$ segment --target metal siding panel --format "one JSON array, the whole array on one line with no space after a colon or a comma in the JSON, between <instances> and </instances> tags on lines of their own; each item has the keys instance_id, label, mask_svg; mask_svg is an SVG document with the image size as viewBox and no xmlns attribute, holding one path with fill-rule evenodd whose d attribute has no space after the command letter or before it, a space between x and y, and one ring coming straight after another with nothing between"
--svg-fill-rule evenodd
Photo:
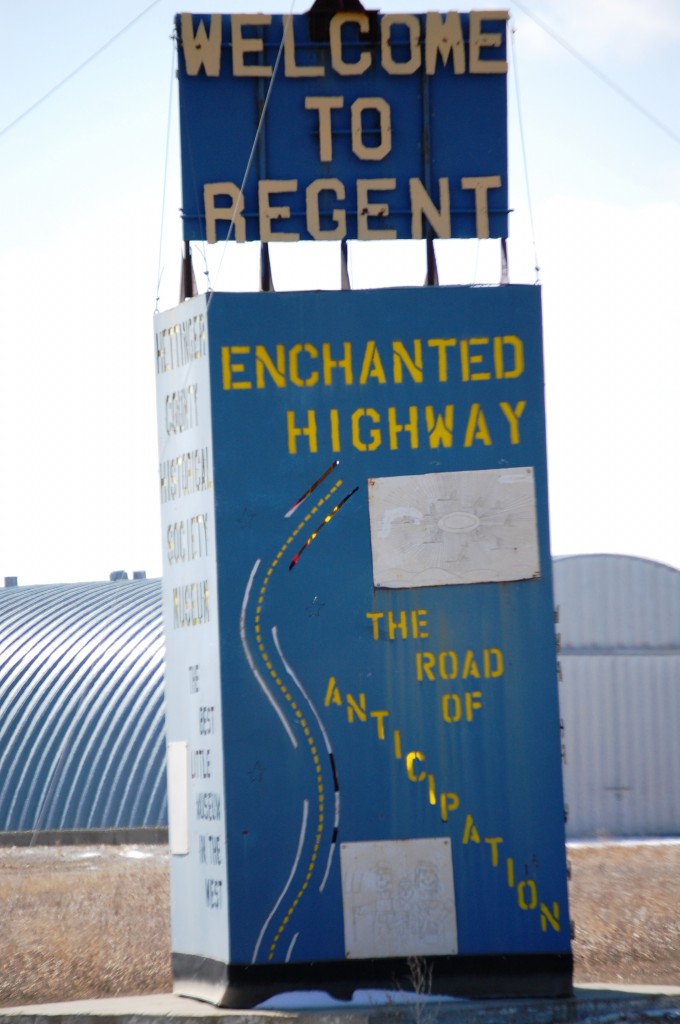
<instances>
[{"instance_id":1,"label":"metal siding panel","mask_svg":"<svg viewBox=\"0 0 680 1024\"><path fill-rule=\"evenodd\" d=\"M680 833L680 656L624 656L563 656L560 704L565 727L567 761L564 767L565 798L571 810L566 832L569 837L601 835L659 835Z\"/></svg>"}]
</instances>

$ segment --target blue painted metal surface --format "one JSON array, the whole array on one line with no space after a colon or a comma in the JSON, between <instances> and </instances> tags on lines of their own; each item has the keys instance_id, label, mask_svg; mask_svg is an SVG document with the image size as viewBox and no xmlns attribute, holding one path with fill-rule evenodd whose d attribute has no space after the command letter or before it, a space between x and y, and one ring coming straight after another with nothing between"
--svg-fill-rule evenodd
<instances>
[{"instance_id":1,"label":"blue painted metal surface","mask_svg":"<svg viewBox=\"0 0 680 1024\"><path fill-rule=\"evenodd\" d=\"M549 548L539 289L526 286L495 289L449 288L313 294L211 295L207 312L210 368L224 743L228 902L211 905L209 913L224 911L232 964L339 962L351 955L352 914L357 910L357 934L364 928L340 856L366 843L396 854L398 844L414 839L450 843L456 898L457 953L468 955L568 953L569 945L554 629ZM394 589L375 584L375 556L391 524L424 523L417 560L428 561L428 543L444 545L449 527L457 534L450 562L466 576L468 524L485 566L507 564L514 528L527 510L491 502L485 519L481 490L473 508L436 489L463 480L482 486L486 471L513 482L529 467L533 472L538 566L521 574L452 579L445 556L430 579ZM370 526L371 482L407 477L414 507L394 508L376 531ZM392 890L391 929L407 903ZM431 503L452 499L442 512L430 513L423 494L431 486ZM179 666L177 694L168 700L184 701L186 668ZM193 898L185 880L186 914L193 914L201 888ZM375 910L375 896L366 895L367 921ZM198 309L198 301L177 312L186 319ZM197 791L220 782L196 780ZM372 884L367 871L356 889Z\"/></svg>"},{"instance_id":2,"label":"blue painted metal surface","mask_svg":"<svg viewBox=\"0 0 680 1024\"><path fill-rule=\"evenodd\" d=\"M283 187L271 196L273 238L293 232L299 239L365 237L356 216L368 203L377 205L365 223L366 232L388 230L397 238L426 237L412 224L410 179L418 178L437 208L444 201L440 178L450 195L450 233L440 237L477 237L474 190L462 179L499 176L488 195L490 237L508 237L506 74L470 72L470 15L461 14L462 66L455 72L451 54L438 58L431 74L426 72L427 16L406 15L389 31L392 72L385 69L381 30L385 18L376 18L376 29L363 31L353 20L343 29L343 57L348 66L369 65L360 75L333 69L328 38L311 40L308 15L295 16L288 31L289 52L277 63L283 35L283 16L251 15L249 24L238 28L239 46L234 44L234 16L191 15L191 29L177 16L184 230L185 239L210 239L204 215L204 185L225 182L244 192L245 241L260 238L258 181L279 181ZM479 26L486 40L498 40L480 49L480 63L488 68L506 61L505 17L484 18ZM215 67L209 76L201 64L189 74L182 39L200 38L201 26L206 34L198 53L209 54L208 36L221 32ZM313 182L324 182L318 201L320 236L311 227L317 200L306 193ZM242 47L243 73L234 73L232 59ZM228 223L224 219L217 223L217 238L227 238ZM217 200L218 207L236 203L235 195ZM369 193L361 195L359 180L369 180ZM330 152L321 151L325 125ZM408 22L419 42L411 47ZM269 77L258 77L258 68L269 67ZM298 78L299 67L315 73ZM394 65L413 71L394 73ZM343 216L347 224L337 230Z\"/></svg>"},{"instance_id":3,"label":"blue painted metal surface","mask_svg":"<svg viewBox=\"0 0 680 1024\"><path fill-rule=\"evenodd\" d=\"M160 580L139 580L95 583L0 588L0 831L153 827L167 824L163 690L164 641L160 611Z\"/></svg>"}]
</instances>

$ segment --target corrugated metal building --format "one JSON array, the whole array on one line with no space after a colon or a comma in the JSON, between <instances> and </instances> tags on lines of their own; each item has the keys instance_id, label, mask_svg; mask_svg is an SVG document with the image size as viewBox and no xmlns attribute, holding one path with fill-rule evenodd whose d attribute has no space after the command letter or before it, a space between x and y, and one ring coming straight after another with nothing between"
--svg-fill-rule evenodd
<instances>
[{"instance_id":1,"label":"corrugated metal building","mask_svg":"<svg viewBox=\"0 0 680 1024\"><path fill-rule=\"evenodd\" d=\"M561 639L560 703L566 753L564 769L565 798L569 809L567 836L680 835L680 571L665 565L634 557L611 555L585 555L555 559L554 584Z\"/></svg>"},{"instance_id":2,"label":"corrugated metal building","mask_svg":"<svg viewBox=\"0 0 680 1024\"><path fill-rule=\"evenodd\" d=\"M163 688L164 643L159 580L138 579L86 584L17 587L11 577L0 591L0 832L163 827L167 822Z\"/></svg>"},{"instance_id":3,"label":"corrugated metal building","mask_svg":"<svg viewBox=\"0 0 680 1024\"><path fill-rule=\"evenodd\" d=\"M164 646L160 580L120 579L109 582L0 588L0 833L67 830L163 828L167 826L163 692ZM608 555L556 558L554 566L555 596L560 610L561 664L560 703L565 732L565 798L569 807L568 836L680 834L680 571L642 559Z\"/></svg>"}]
</instances>

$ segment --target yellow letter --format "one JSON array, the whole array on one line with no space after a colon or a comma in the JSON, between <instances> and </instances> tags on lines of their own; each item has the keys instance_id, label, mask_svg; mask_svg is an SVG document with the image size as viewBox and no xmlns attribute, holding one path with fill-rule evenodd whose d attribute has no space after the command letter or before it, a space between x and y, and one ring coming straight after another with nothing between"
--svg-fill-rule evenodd
<instances>
[{"instance_id":1,"label":"yellow letter","mask_svg":"<svg viewBox=\"0 0 680 1024\"><path fill-rule=\"evenodd\" d=\"M447 350L457 345L457 339L453 338L430 338L428 341L428 347L434 347L438 349L438 382L448 382L448 369Z\"/></svg>"},{"instance_id":2,"label":"yellow letter","mask_svg":"<svg viewBox=\"0 0 680 1024\"><path fill-rule=\"evenodd\" d=\"M436 448L440 446L448 448L453 446L454 405L446 405L443 415L435 412L432 406L425 406L425 418L429 439L429 448Z\"/></svg>"},{"instance_id":3,"label":"yellow letter","mask_svg":"<svg viewBox=\"0 0 680 1024\"><path fill-rule=\"evenodd\" d=\"M498 851L498 846L503 843L503 837L488 837L483 840L491 846L491 862L493 867L497 867L499 862Z\"/></svg>"},{"instance_id":4,"label":"yellow letter","mask_svg":"<svg viewBox=\"0 0 680 1024\"><path fill-rule=\"evenodd\" d=\"M558 902L554 901L552 905L552 913L545 903L541 902L540 907L541 930L546 931L548 922L554 930L558 932L561 930L560 923L560 907Z\"/></svg>"},{"instance_id":5,"label":"yellow letter","mask_svg":"<svg viewBox=\"0 0 680 1024\"><path fill-rule=\"evenodd\" d=\"M472 815L468 814L466 818L462 843L466 844L472 841L477 843L481 843L479 833L474 823Z\"/></svg>"},{"instance_id":6,"label":"yellow letter","mask_svg":"<svg viewBox=\"0 0 680 1024\"><path fill-rule=\"evenodd\" d=\"M415 751L411 751L406 756L406 767L408 778L415 782L419 782L426 778L426 772L423 770L416 775L414 769L414 763L416 760L421 762L425 761L425 757L421 752Z\"/></svg>"},{"instance_id":7,"label":"yellow letter","mask_svg":"<svg viewBox=\"0 0 680 1024\"><path fill-rule=\"evenodd\" d=\"M440 808L441 818L444 823L448 820L448 812L457 810L460 803L459 797L454 793L449 792L440 794Z\"/></svg>"},{"instance_id":8,"label":"yellow letter","mask_svg":"<svg viewBox=\"0 0 680 1024\"><path fill-rule=\"evenodd\" d=\"M537 897L537 890L536 883L531 879L526 879L518 883L517 888L517 895L519 907L524 910L531 910L536 908L538 900ZM529 897L527 901L525 896L525 889L529 889Z\"/></svg>"},{"instance_id":9,"label":"yellow letter","mask_svg":"<svg viewBox=\"0 0 680 1024\"><path fill-rule=\"evenodd\" d=\"M520 443L519 426L518 428L519 420L525 408L526 404L526 400L521 400L516 405L514 411L509 403L503 402L499 403L500 407L507 419L510 425L510 440L511 444L516 444Z\"/></svg>"},{"instance_id":10,"label":"yellow letter","mask_svg":"<svg viewBox=\"0 0 680 1024\"><path fill-rule=\"evenodd\" d=\"M396 416L396 409L393 407L388 407L388 421L390 444L390 448L394 450L398 449L398 435L404 431L408 433L410 437L410 445L412 449L417 449L419 445L418 430L418 408L415 406L409 406L408 413L408 422L402 424L397 421Z\"/></svg>"},{"instance_id":11,"label":"yellow letter","mask_svg":"<svg viewBox=\"0 0 680 1024\"><path fill-rule=\"evenodd\" d=\"M467 650L462 673L462 678L464 679L472 676L476 678L480 678L480 672L475 660L474 655L472 650Z\"/></svg>"},{"instance_id":12,"label":"yellow letter","mask_svg":"<svg viewBox=\"0 0 680 1024\"><path fill-rule=\"evenodd\" d=\"M289 454L297 454L297 437L307 436L309 443L309 451L314 453L318 450L317 441L317 427L315 410L308 410L307 415L307 427L296 427L295 422L295 412L290 410L287 413L288 447Z\"/></svg>"},{"instance_id":13,"label":"yellow letter","mask_svg":"<svg viewBox=\"0 0 680 1024\"><path fill-rule=\"evenodd\" d=\"M355 448L360 451L372 451L377 449L381 443L381 431L377 428L373 428L369 433L370 441L365 443L361 440L359 423L364 416L370 419L375 423L380 423L380 415L375 409L369 408L355 410L351 419L352 443Z\"/></svg>"},{"instance_id":14,"label":"yellow letter","mask_svg":"<svg viewBox=\"0 0 680 1024\"><path fill-rule=\"evenodd\" d=\"M324 706L328 707L331 702L339 706L342 706L342 699L339 690L337 686L335 677L330 676L324 701Z\"/></svg>"},{"instance_id":15,"label":"yellow letter","mask_svg":"<svg viewBox=\"0 0 680 1024\"><path fill-rule=\"evenodd\" d=\"M495 374L497 379L507 379L520 377L524 370L524 352L522 340L513 335L494 336L494 358ZM505 369L503 348L508 345L512 348L514 357L514 364L512 369Z\"/></svg>"},{"instance_id":16,"label":"yellow letter","mask_svg":"<svg viewBox=\"0 0 680 1024\"><path fill-rule=\"evenodd\" d=\"M290 366L290 379L293 384L300 387L310 387L316 385L319 379L319 374L317 370L312 371L306 379L301 378L299 372L299 357L302 352L306 352L309 357L313 360L318 359L318 350L309 343L295 345L291 348L289 356Z\"/></svg>"},{"instance_id":17,"label":"yellow letter","mask_svg":"<svg viewBox=\"0 0 680 1024\"><path fill-rule=\"evenodd\" d=\"M395 383L403 383L403 367L406 367L413 381L420 384L423 380L422 339L416 338L413 342L413 359L400 340L393 340L392 344L393 356L393 376Z\"/></svg>"},{"instance_id":18,"label":"yellow letter","mask_svg":"<svg viewBox=\"0 0 680 1024\"><path fill-rule=\"evenodd\" d=\"M378 383L386 384L386 376L384 370L376 344L374 340L367 341L359 379L359 384L365 384L370 377L374 377Z\"/></svg>"},{"instance_id":19,"label":"yellow letter","mask_svg":"<svg viewBox=\"0 0 680 1024\"><path fill-rule=\"evenodd\" d=\"M502 675L504 670L503 657L502 652L498 649L494 648L484 649L484 675L488 678L496 678ZM495 660L495 667L492 667L491 661L492 655Z\"/></svg>"},{"instance_id":20,"label":"yellow letter","mask_svg":"<svg viewBox=\"0 0 680 1024\"><path fill-rule=\"evenodd\" d=\"M368 612L370 613L365 613L367 618L372 621L372 636L373 640L379 640L379 621L383 618L384 612Z\"/></svg>"},{"instance_id":21,"label":"yellow letter","mask_svg":"<svg viewBox=\"0 0 680 1024\"><path fill-rule=\"evenodd\" d=\"M256 369L256 385L259 390L265 387L265 369L277 387L286 387L286 381L285 373L286 359L285 346L281 344L276 344L276 366L273 362L266 349L263 345L256 345L255 349Z\"/></svg>"},{"instance_id":22,"label":"yellow letter","mask_svg":"<svg viewBox=\"0 0 680 1024\"><path fill-rule=\"evenodd\" d=\"M323 342L322 347L323 373L323 381L324 385L328 386L332 385L332 371L336 368L344 370L344 384L350 386L353 382L352 353L351 342L344 342L343 347L343 358L335 360L331 358L331 343Z\"/></svg>"},{"instance_id":23,"label":"yellow letter","mask_svg":"<svg viewBox=\"0 0 680 1024\"><path fill-rule=\"evenodd\" d=\"M489 343L489 337L471 337L473 338L461 340L460 348L461 358L461 372L463 381L478 380L488 380L492 377L490 371L479 371L471 372L471 365L478 365L483 364L486 352L470 354L470 346L487 346Z\"/></svg>"},{"instance_id":24,"label":"yellow letter","mask_svg":"<svg viewBox=\"0 0 680 1024\"><path fill-rule=\"evenodd\" d=\"M249 389L253 386L251 380L233 381L234 374L240 374L245 372L245 367L243 363L234 363L231 359L231 353L239 355L246 355L250 353L250 346L236 346L228 347L224 346L221 350L222 358L222 370L223 390Z\"/></svg>"},{"instance_id":25,"label":"yellow letter","mask_svg":"<svg viewBox=\"0 0 680 1024\"><path fill-rule=\"evenodd\" d=\"M473 403L471 407L466 432L464 443L464 447L471 447L474 440L480 440L487 446L491 445L492 443L485 417L483 412L479 403Z\"/></svg>"},{"instance_id":26,"label":"yellow letter","mask_svg":"<svg viewBox=\"0 0 680 1024\"><path fill-rule=\"evenodd\" d=\"M361 722L367 721L366 704L366 698L365 693L360 693L358 703L352 695L348 693L346 696L347 704L347 717L349 723L354 723L355 714Z\"/></svg>"}]
</instances>

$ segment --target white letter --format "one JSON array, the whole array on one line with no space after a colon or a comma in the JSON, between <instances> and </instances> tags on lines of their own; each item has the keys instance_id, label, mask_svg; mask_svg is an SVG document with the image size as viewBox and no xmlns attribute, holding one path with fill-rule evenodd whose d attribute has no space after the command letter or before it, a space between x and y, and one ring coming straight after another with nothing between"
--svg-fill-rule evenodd
<instances>
[{"instance_id":1,"label":"white letter","mask_svg":"<svg viewBox=\"0 0 680 1024\"><path fill-rule=\"evenodd\" d=\"M218 77L220 73L222 30L222 14L214 14L210 16L210 26L207 34L203 20L199 21L195 37L193 31L193 21L191 13L182 13L181 18L181 43L184 53L187 76L196 76L204 65L207 77Z\"/></svg>"},{"instance_id":2,"label":"white letter","mask_svg":"<svg viewBox=\"0 0 680 1024\"><path fill-rule=\"evenodd\" d=\"M420 46L420 21L415 15L400 15L392 14L383 16L381 24L381 54L382 66L388 74L399 75L407 75L412 74L420 68L422 61ZM393 24L403 24L408 28L410 53L408 61L404 62L396 62L393 57L390 34Z\"/></svg>"},{"instance_id":3,"label":"white letter","mask_svg":"<svg viewBox=\"0 0 680 1024\"><path fill-rule=\"evenodd\" d=\"M363 74L371 66L371 57L369 52L363 52L355 63L348 63L344 61L342 49L342 28L345 24L353 22L359 25L359 31L365 35L369 30L369 19L366 13L337 13L331 19L329 29L331 64L334 71L343 76L354 76Z\"/></svg>"},{"instance_id":4,"label":"white letter","mask_svg":"<svg viewBox=\"0 0 680 1024\"><path fill-rule=\"evenodd\" d=\"M356 185L357 189L357 238L361 240L376 239L394 239L398 236L396 230L390 229L371 229L368 224L368 218L378 216L385 217L389 216L389 205L385 203L369 203L368 198L370 190L386 191L396 189L396 178L377 178L375 179L357 179Z\"/></svg>"},{"instance_id":5,"label":"white letter","mask_svg":"<svg viewBox=\"0 0 680 1024\"><path fill-rule=\"evenodd\" d=\"M319 77L324 75L324 67L319 65L297 65L294 31L294 18L290 15L284 15L283 20L284 61L285 77Z\"/></svg>"},{"instance_id":6,"label":"white letter","mask_svg":"<svg viewBox=\"0 0 680 1024\"><path fill-rule=\"evenodd\" d=\"M469 70L471 74L507 74L507 62L503 60L481 60L480 53L482 48L490 47L497 48L501 46L504 36L500 33L481 34L482 20L497 20L508 21L508 11L474 11L470 12L469 32L470 38Z\"/></svg>"},{"instance_id":7,"label":"white letter","mask_svg":"<svg viewBox=\"0 0 680 1024\"><path fill-rule=\"evenodd\" d=\"M235 77L272 77L272 66L254 63L245 64L244 57L246 53L264 53L264 39L256 37L243 37L242 30L244 26L266 26L271 24L271 16L258 14L250 15L239 15L235 14L231 16L232 36L232 69Z\"/></svg>"},{"instance_id":8,"label":"white letter","mask_svg":"<svg viewBox=\"0 0 680 1024\"><path fill-rule=\"evenodd\" d=\"M230 181L204 184L204 203L206 226L206 238L209 244L217 242L216 231L216 222L220 220L233 221L234 227L234 234L237 242L246 242L246 224L243 214L244 198L238 186ZM215 207L215 200L216 196L229 196L232 201L230 206L220 207Z\"/></svg>"},{"instance_id":9,"label":"white letter","mask_svg":"<svg viewBox=\"0 0 680 1024\"><path fill-rule=\"evenodd\" d=\"M442 61L445 65L448 55L452 53L454 75L464 74L466 69L465 49L460 16L457 12L448 12L444 23L441 15L435 12L428 12L426 16L426 39L425 43L426 63L426 71L427 75L433 75L436 69L437 55L441 56Z\"/></svg>"},{"instance_id":10,"label":"white letter","mask_svg":"<svg viewBox=\"0 0 680 1024\"><path fill-rule=\"evenodd\" d=\"M331 110L343 108L344 100L342 96L305 96L305 109L312 110L317 110L319 117L319 158L321 162L328 162L332 160L332 137Z\"/></svg>"},{"instance_id":11,"label":"white letter","mask_svg":"<svg viewBox=\"0 0 680 1024\"><path fill-rule=\"evenodd\" d=\"M392 150L391 122L391 110L387 101L379 97L364 97L353 101L351 108L351 127L352 149L353 153L362 160L381 160ZM371 109L376 110L379 116L380 132L380 141L377 146L368 147L364 144L362 134L362 111Z\"/></svg>"},{"instance_id":12,"label":"white letter","mask_svg":"<svg viewBox=\"0 0 680 1024\"><path fill-rule=\"evenodd\" d=\"M270 206L270 194L279 194L287 192L296 192L298 184L297 179L279 180L264 179L258 182L258 198L260 235L261 241L298 241L300 236L295 232L282 232L274 233L271 226L272 221L280 219L290 219L290 206Z\"/></svg>"},{"instance_id":13,"label":"white letter","mask_svg":"<svg viewBox=\"0 0 680 1024\"><path fill-rule=\"evenodd\" d=\"M467 177L461 178L461 188L466 189L474 189L475 195L476 238L489 238L488 189L493 188L499 188L501 184L501 178L498 174L493 176Z\"/></svg>"},{"instance_id":14,"label":"white letter","mask_svg":"<svg viewBox=\"0 0 680 1024\"><path fill-rule=\"evenodd\" d=\"M339 200L345 200L345 187L339 178L321 178L313 181L306 190L307 230L314 240L340 240L346 235L346 215L344 210L334 209L330 215L337 228L322 230L320 226L319 195L322 191L334 192Z\"/></svg>"}]
</instances>

